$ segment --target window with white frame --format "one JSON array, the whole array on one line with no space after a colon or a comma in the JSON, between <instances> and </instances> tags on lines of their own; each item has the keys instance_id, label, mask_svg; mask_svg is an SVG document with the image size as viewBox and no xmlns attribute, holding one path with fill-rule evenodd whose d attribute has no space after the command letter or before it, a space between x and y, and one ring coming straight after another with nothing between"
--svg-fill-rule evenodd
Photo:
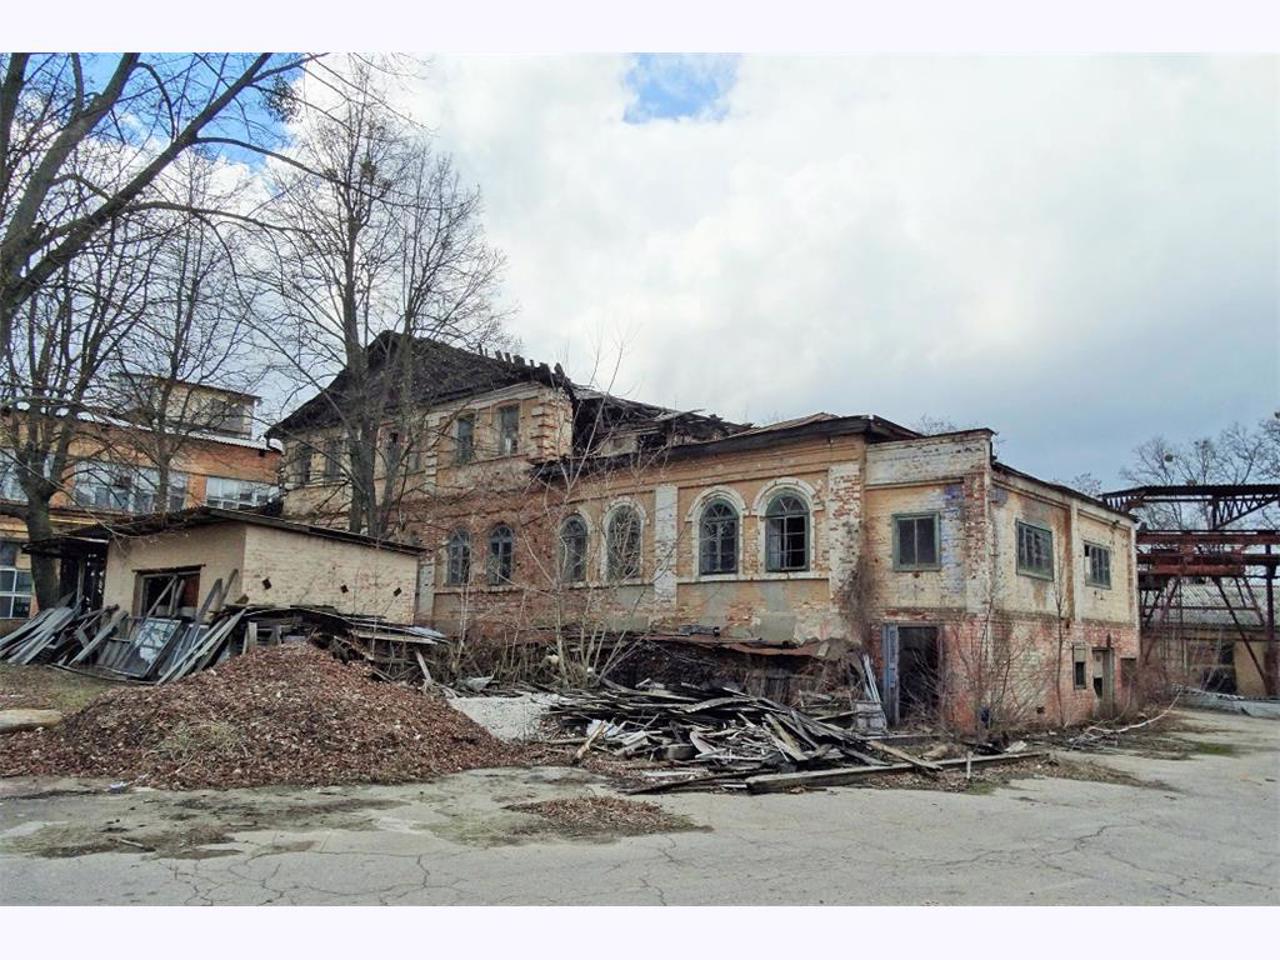
<instances>
[{"instance_id":1,"label":"window with white frame","mask_svg":"<svg viewBox=\"0 0 1280 960\"><path fill-rule=\"evenodd\" d=\"M514 557L514 533L510 527L501 523L490 532L487 571L487 582L493 586L509 584L513 579Z\"/></svg>"},{"instance_id":2,"label":"window with white frame","mask_svg":"<svg viewBox=\"0 0 1280 960\"><path fill-rule=\"evenodd\" d=\"M1109 589L1112 585L1111 576L1111 549L1100 545L1086 542L1084 546L1085 571L1086 583L1091 586Z\"/></svg>"},{"instance_id":3,"label":"window with white frame","mask_svg":"<svg viewBox=\"0 0 1280 960\"><path fill-rule=\"evenodd\" d=\"M716 575L737 573L738 567L739 516L733 505L723 498L715 498L702 511L699 528L699 575Z\"/></svg>"},{"instance_id":4,"label":"window with white frame","mask_svg":"<svg viewBox=\"0 0 1280 960\"><path fill-rule=\"evenodd\" d=\"M809 562L809 513L807 505L800 497L792 493L781 493L771 499L766 510L766 572L791 572L808 570Z\"/></svg>"},{"instance_id":5,"label":"window with white frame","mask_svg":"<svg viewBox=\"0 0 1280 960\"><path fill-rule=\"evenodd\" d=\"M257 481L211 476L206 479L206 504L213 507L225 509L242 509L260 506L271 500L276 494L276 489L273 485Z\"/></svg>"},{"instance_id":6,"label":"window with white frame","mask_svg":"<svg viewBox=\"0 0 1280 960\"><path fill-rule=\"evenodd\" d=\"M575 514L566 519L562 525L560 539L560 566L562 581L569 583L577 583L585 581L587 568L588 530L585 522L581 516Z\"/></svg>"},{"instance_id":7,"label":"window with white frame","mask_svg":"<svg viewBox=\"0 0 1280 960\"><path fill-rule=\"evenodd\" d=\"M17 461L15 452L11 450L0 450L0 499L22 502L26 502L27 497L19 481L19 473L22 468ZM51 454L46 460L45 475L47 475L53 459Z\"/></svg>"},{"instance_id":8,"label":"window with white frame","mask_svg":"<svg viewBox=\"0 0 1280 960\"><path fill-rule=\"evenodd\" d=\"M470 577L471 553L471 538L468 531L460 529L454 531L449 538L446 545L446 571L445 584L451 586L463 586L469 583Z\"/></svg>"},{"instance_id":9,"label":"window with white frame","mask_svg":"<svg viewBox=\"0 0 1280 960\"><path fill-rule=\"evenodd\" d=\"M73 498L78 505L94 509L139 513L181 510L185 507L188 481L187 474L177 471L169 471L167 494L163 503L159 499L159 471L153 468L98 461L78 463L75 473Z\"/></svg>"},{"instance_id":10,"label":"window with white frame","mask_svg":"<svg viewBox=\"0 0 1280 960\"><path fill-rule=\"evenodd\" d=\"M609 519L606 530L606 574L609 581L617 581L636 578L641 574L642 525L639 515L635 509L629 506L623 506L614 511Z\"/></svg>"},{"instance_id":11,"label":"window with white frame","mask_svg":"<svg viewBox=\"0 0 1280 960\"><path fill-rule=\"evenodd\" d=\"M20 542L11 540L0 540L0 619L24 619L30 615L32 592L32 576L29 570L18 569L17 564Z\"/></svg>"}]
</instances>

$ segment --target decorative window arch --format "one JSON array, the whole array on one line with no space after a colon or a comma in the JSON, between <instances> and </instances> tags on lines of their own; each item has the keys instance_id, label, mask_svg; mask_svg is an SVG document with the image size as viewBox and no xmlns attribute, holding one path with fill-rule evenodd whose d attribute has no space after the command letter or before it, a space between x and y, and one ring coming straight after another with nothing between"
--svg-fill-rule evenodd
<instances>
[{"instance_id":1,"label":"decorative window arch","mask_svg":"<svg viewBox=\"0 0 1280 960\"><path fill-rule=\"evenodd\" d=\"M445 584L451 586L464 586L470 581L471 558L471 535L466 529L459 529L452 532L446 543L446 571Z\"/></svg>"},{"instance_id":2,"label":"decorative window arch","mask_svg":"<svg viewBox=\"0 0 1280 960\"><path fill-rule=\"evenodd\" d=\"M588 547L589 541L587 524L582 516L575 513L567 518L561 526L560 537L560 575L563 582L576 583L586 581Z\"/></svg>"},{"instance_id":3,"label":"decorative window arch","mask_svg":"<svg viewBox=\"0 0 1280 960\"><path fill-rule=\"evenodd\" d=\"M765 509L765 568L767 572L795 572L808 570L812 535L810 506L796 490L780 490L770 498Z\"/></svg>"},{"instance_id":4,"label":"decorative window arch","mask_svg":"<svg viewBox=\"0 0 1280 960\"><path fill-rule=\"evenodd\" d=\"M493 586L508 584L513 581L515 536L511 527L505 524L499 524L491 530L488 540L487 575L488 583Z\"/></svg>"},{"instance_id":5,"label":"decorative window arch","mask_svg":"<svg viewBox=\"0 0 1280 960\"><path fill-rule=\"evenodd\" d=\"M814 486L802 479L794 477L778 477L764 484L757 493L752 505L752 512L756 517L765 518L769 505L779 493L788 492L799 496L802 501L806 502L811 513L821 512L822 504L818 491Z\"/></svg>"},{"instance_id":6,"label":"decorative window arch","mask_svg":"<svg viewBox=\"0 0 1280 960\"><path fill-rule=\"evenodd\" d=\"M642 538L643 524L640 512L633 504L625 503L610 510L605 522L605 578L611 582L639 578L642 567Z\"/></svg>"},{"instance_id":7,"label":"decorative window arch","mask_svg":"<svg viewBox=\"0 0 1280 960\"><path fill-rule=\"evenodd\" d=\"M740 513L729 500L719 495L709 499L701 511L698 532L698 575L734 574L738 572L738 560L740 537Z\"/></svg>"}]
</instances>

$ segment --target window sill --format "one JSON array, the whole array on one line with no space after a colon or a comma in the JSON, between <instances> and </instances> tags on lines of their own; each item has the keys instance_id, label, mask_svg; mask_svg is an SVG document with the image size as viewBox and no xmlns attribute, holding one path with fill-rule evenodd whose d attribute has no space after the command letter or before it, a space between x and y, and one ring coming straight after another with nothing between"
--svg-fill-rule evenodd
<instances>
[{"instance_id":1,"label":"window sill","mask_svg":"<svg viewBox=\"0 0 1280 960\"><path fill-rule=\"evenodd\" d=\"M1053 574L1019 568L1016 571L1017 575L1023 576L1034 579L1050 582L1054 580Z\"/></svg>"},{"instance_id":2,"label":"window sill","mask_svg":"<svg viewBox=\"0 0 1280 960\"><path fill-rule=\"evenodd\" d=\"M942 570L942 564L936 564L932 565L922 565L918 566L912 565L893 565L893 571L903 573L938 572Z\"/></svg>"},{"instance_id":3,"label":"window sill","mask_svg":"<svg viewBox=\"0 0 1280 960\"><path fill-rule=\"evenodd\" d=\"M469 593L473 594L480 593L488 594L495 593L511 593L523 591L525 587L515 584L491 585L487 584L461 585L450 585L437 587L434 592L438 594L450 594L459 595Z\"/></svg>"},{"instance_id":4,"label":"window sill","mask_svg":"<svg viewBox=\"0 0 1280 960\"><path fill-rule=\"evenodd\" d=\"M1086 580L1086 586L1094 589L1105 590L1112 590L1112 585L1108 583L1099 583Z\"/></svg>"},{"instance_id":5,"label":"window sill","mask_svg":"<svg viewBox=\"0 0 1280 960\"><path fill-rule=\"evenodd\" d=\"M683 585L692 585L702 583L718 583L805 580L828 580L830 575L826 572L807 570L808 571L744 573L733 575L713 575L677 578L677 583Z\"/></svg>"}]
</instances>

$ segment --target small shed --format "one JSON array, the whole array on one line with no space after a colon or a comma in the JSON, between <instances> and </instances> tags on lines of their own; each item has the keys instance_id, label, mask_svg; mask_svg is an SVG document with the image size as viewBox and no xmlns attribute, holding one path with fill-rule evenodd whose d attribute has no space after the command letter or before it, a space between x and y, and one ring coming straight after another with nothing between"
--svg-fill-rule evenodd
<instances>
[{"instance_id":1,"label":"small shed","mask_svg":"<svg viewBox=\"0 0 1280 960\"><path fill-rule=\"evenodd\" d=\"M303 524L255 512L202 507L172 513L144 516L78 529L73 534L30 546L62 557L64 586L86 583L76 570L101 569L94 588L103 606L114 606L135 616L193 616L215 582L221 578L231 600L249 604L330 607L342 613L381 617L402 624L414 620L419 547L331 528Z\"/></svg>"}]
</instances>

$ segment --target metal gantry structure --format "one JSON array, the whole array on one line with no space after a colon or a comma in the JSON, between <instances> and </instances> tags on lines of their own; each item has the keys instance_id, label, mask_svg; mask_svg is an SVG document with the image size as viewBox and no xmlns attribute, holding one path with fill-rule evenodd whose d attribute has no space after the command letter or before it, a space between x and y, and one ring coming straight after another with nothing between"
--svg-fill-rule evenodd
<instances>
[{"instance_id":1,"label":"metal gantry structure","mask_svg":"<svg viewBox=\"0 0 1280 960\"><path fill-rule=\"evenodd\" d=\"M1261 677L1267 697L1280 696L1280 659L1277 655L1275 612L1275 581L1280 560L1280 530L1250 529L1235 525L1280 500L1280 484L1207 484L1136 487L1104 494L1100 498L1115 509L1128 513L1145 507L1158 516L1165 514L1184 518L1178 529L1152 529L1143 524L1137 535L1138 586L1142 637L1142 664L1148 664L1153 650L1167 646L1171 639L1186 638L1186 624L1203 618L1210 611L1243 641L1242 645ZM1185 513L1194 518L1194 526L1187 525ZM1261 660L1254 647L1264 647Z\"/></svg>"}]
</instances>

